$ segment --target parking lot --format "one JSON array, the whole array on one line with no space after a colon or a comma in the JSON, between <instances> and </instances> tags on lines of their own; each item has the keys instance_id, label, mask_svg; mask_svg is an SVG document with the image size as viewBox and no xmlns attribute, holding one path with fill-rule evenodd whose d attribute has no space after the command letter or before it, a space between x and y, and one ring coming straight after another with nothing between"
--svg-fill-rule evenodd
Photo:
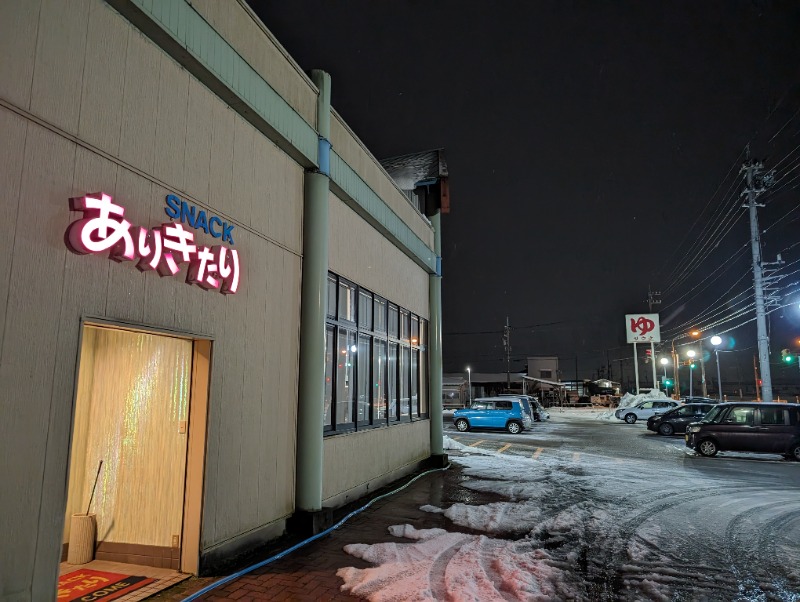
<instances>
[{"instance_id":1,"label":"parking lot","mask_svg":"<svg viewBox=\"0 0 800 602\"><path fill-rule=\"evenodd\" d=\"M554 410L549 421L536 422L531 429L514 436L504 432L474 431L459 433L445 421L445 435L464 447L449 453L466 456L467 462L480 462L476 454L488 453L507 458L513 474L496 473L498 491L506 477L515 483L510 490L535 487L538 492L525 502L533 504L540 515L531 537L545 547L555 560L569 563L577 557L582 558L584 578L595 599L797 600L800 595L800 545L800 462L787 461L781 455L722 452L714 458L701 457L685 447L683 435L665 437L647 430L644 422L629 424L617 419L601 419L599 411L570 410L561 412ZM519 461L528 462L531 469L518 470Z\"/></svg>"}]
</instances>

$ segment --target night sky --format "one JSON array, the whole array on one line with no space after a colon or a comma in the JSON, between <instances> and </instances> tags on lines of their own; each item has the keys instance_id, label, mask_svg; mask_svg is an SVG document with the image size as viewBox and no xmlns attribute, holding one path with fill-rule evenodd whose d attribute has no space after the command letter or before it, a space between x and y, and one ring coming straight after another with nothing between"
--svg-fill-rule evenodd
<instances>
[{"instance_id":1,"label":"night sky","mask_svg":"<svg viewBox=\"0 0 800 602\"><path fill-rule=\"evenodd\" d=\"M595 377L608 358L619 381L619 359L633 355L624 341L624 313L645 311L648 285L663 291L662 330L696 322L703 309L752 287L752 276L746 276L750 253L734 254L750 239L746 211L737 203L745 145L768 169L778 164L777 181L760 213L767 259L795 243L800 210L770 227L800 203L800 123L800 2L657 2L273 1L248 0L263 21L305 71L321 67L332 75L332 104L378 159L440 147L445 149L451 181L451 213L443 217L444 372L506 371L501 333L507 316L511 325L511 371L523 370L528 355L560 355L564 379L574 378L577 356L580 378ZM773 349L800 333L800 310L786 309L771 316ZM755 323L730 332L751 372ZM782 253L787 263L800 259L800 245Z\"/></svg>"}]
</instances>

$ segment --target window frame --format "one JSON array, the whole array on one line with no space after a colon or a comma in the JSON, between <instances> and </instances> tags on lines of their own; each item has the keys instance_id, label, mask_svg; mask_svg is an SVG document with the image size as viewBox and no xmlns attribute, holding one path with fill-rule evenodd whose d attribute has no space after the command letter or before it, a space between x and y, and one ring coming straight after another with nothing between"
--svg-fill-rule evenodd
<instances>
[{"instance_id":1,"label":"window frame","mask_svg":"<svg viewBox=\"0 0 800 602\"><path fill-rule=\"evenodd\" d=\"M326 295L326 397L325 404L330 406L330 416L324 415L324 436L335 435L429 419L430 374L427 338L429 324L427 320L399 304L332 272L328 272L328 287ZM342 335L348 342L352 336L357 352L351 352L349 342L346 356L353 365L341 367L338 364ZM348 420L339 422L340 398L343 394L352 397ZM351 304L340 313L344 288L350 289ZM396 398L394 402L394 414L390 414L392 387ZM349 380L346 394L342 389L342 377ZM328 353L329 337L333 343L333 354ZM381 372L377 381L375 371L379 364ZM396 353L394 365L390 360L393 349ZM401 400L401 391L407 396L407 401ZM364 402L368 405L366 412L362 411ZM376 354L382 352L379 363ZM342 369L351 371L345 376ZM362 303L370 303L369 309ZM361 316L368 311L369 317Z\"/></svg>"}]
</instances>

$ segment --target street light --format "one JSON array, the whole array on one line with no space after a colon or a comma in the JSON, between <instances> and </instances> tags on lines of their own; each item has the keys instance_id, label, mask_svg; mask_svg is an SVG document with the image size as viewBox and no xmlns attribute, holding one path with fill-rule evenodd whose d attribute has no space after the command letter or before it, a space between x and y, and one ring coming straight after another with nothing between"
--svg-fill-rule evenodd
<instances>
[{"instance_id":1,"label":"street light","mask_svg":"<svg viewBox=\"0 0 800 602\"><path fill-rule=\"evenodd\" d=\"M472 399L471 382L471 369L468 365L467 369L468 375L469 388L468 392L469 404L471 406Z\"/></svg>"},{"instance_id":2,"label":"street light","mask_svg":"<svg viewBox=\"0 0 800 602\"><path fill-rule=\"evenodd\" d=\"M719 351L719 345L721 345L722 341L721 337L714 335L716 336L711 337L710 341L713 346L715 351L718 382L719 392L718 397L720 402L722 402L723 396L722 391L722 387L720 367L718 351Z\"/></svg>"},{"instance_id":3,"label":"street light","mask_svg":"<svg viewBox=\"0 0 800 602\"><path fill-rule=\"evenodd\" d=\"M693 360L696 354L695 350L687 350L686 355L690 358L691 362L689 365L690 370L689 383L689 397L693 397L693 376L692 372L694 367L694 362Z\"/></svg>"},{"instance_id":4,"label":"street light","mask_svg":"<svg viewBox=\"0 0 800 602\"><path fill-rule=\"evenodd\" d=\"M669 362L668 358L663 357L659 360L664 369L664 379L665 389L668 395L667 376L667 366Z\"/></svg>"}]
</instances>

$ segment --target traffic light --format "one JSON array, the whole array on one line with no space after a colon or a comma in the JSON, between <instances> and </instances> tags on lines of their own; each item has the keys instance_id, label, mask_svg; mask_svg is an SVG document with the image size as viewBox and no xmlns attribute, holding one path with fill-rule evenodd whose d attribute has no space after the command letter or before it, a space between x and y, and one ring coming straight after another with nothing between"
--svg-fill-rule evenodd
<instances>
[{"instance_id":1,"label":"traffic light","mask_svg":"<svg viewBox=\"0 0 800 602\"><path fill-rule=\"evenodd\" d=\"M789 349L782 349L781 353L782 357L782 360L786 363L791 363L793 360L793 356L790 351Z\"/></svg>"},{"instance_id":2,"label":"traffic light","mask_svg":"<svg viewBox=\"0 0 800 602\"><path fill-rule=\"evenodd\" d=\"M665 379L664 381L664 385L667 387L671 386L672 384L672 380L670 379Z\"/></svg>"}]
</instances>

